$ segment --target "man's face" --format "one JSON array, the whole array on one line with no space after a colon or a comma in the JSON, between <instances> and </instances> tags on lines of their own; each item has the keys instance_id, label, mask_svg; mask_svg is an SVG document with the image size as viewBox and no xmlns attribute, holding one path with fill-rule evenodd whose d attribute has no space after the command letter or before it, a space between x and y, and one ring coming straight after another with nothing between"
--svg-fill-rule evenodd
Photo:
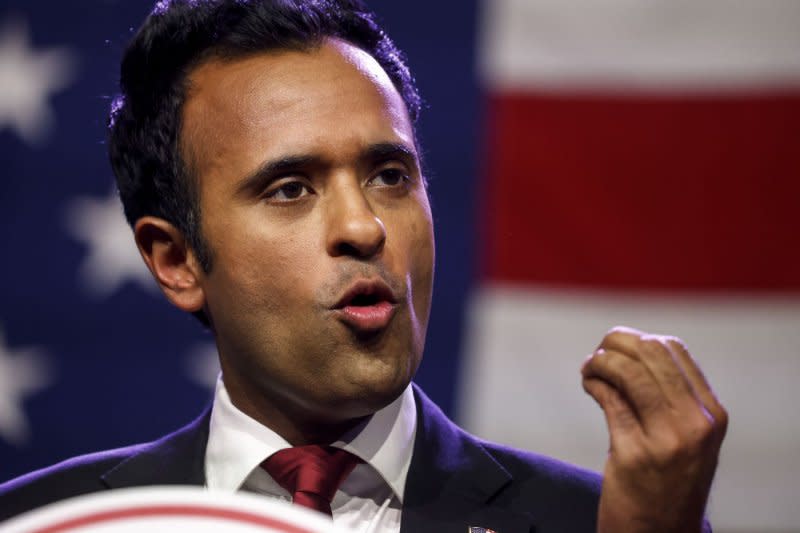
<instances>
[{"instance_id":1,"label":"man's face","mask_svg":"<svg viewBox=\"0 0 800 533\"><path fill-rule=\"evenodd\" d=\"M182 150L198 178L203 233L213 255L213 269L200 280L219 348L226 385L234 399L270 410L280 409L325 421L341 421L368 414L392 401L409 383L421 360L430 305L434 258L434 242L430 208L418 161L412 129L404 103L379 64L368 54L339 40L326 40L321 47L307 51L276 51L231 61L209 60L189 75L190 86L183 112Z\"/></svg>"}]
</instances>

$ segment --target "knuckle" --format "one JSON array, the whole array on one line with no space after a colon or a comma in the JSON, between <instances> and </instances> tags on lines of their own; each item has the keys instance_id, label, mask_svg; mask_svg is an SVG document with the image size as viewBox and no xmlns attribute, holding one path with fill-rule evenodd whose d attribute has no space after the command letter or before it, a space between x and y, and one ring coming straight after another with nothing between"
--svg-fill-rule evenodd
<instances>
[{"instance_id":1,"label":"knuckle","mask_svg":"<svg viewBox=\"0 0 800 533\"><path fill-rule=\"evenodd\" d=\"M715 421L708 414L704 413L682 421L680 425L676 425L669 430L660 433L658 439L649 449L649 459L652 466L658 469L666 469L680 465L690 464L696 462L698 458L704 456L709 448L715 441Z\"/></svg>"},{"instance_id":2,"label":"knuckle","mask_svg":"<svg viewBox=\"0 0 800 533\"><path fill-rule=\"evenodd\" d=\"M651 459L654 466L659 469L666 469L673 465L678 461L682 460L685 456L689 454L689 445L675 434L670 433L662 438L656 447L655 445L650 453Z\"/></svg>"},{"instance_id":3,"label":"knuckle","mask_svg":"<svg viewBox=\"0 0 800 533\"><path fill-rule=\"evenodd\" d=\"M694 417L689 427L689 443L699 445L705 442L711 438L715 431L715 420L708 412L704 412L701 416Z\"/></svg>"},{"instance_id":4,"label":"knuckle","mask_svg":"<svg viewBox=\"0 0 800 533\"><path fill-rule=\"evenodd\" d=\"M654 452L654 457L656 465L663 468L696 462L698 458L704 456L710 442L711 428L709 423L702 427L694 428L688 433L684 431L679 433L672 434L661 442Z\"/></svg>"},{"instance_id":5,"label":"knuckle","mask_svg":"<svg viewBox=\"0 0 800 533\"><path fill-rule=\"evenodd\" d=\"M603 349L599 349L594 352L588 356L584 363L585 368L591 369L595 369L600 366L606 364L606 353Z\"/></svg>"},{"instance_id":6,"label":"knuckle","mask_svg":"<svg viewBox=\"0 0 800 533\"><path fill-rule=\"evenodd\" d=\"M606 334L608 335L615 334L629 334L635 330L627 326L621 325L615 325L608 330Z\"/></svg>"},{"instance_id":7,"label":"knuckle","mask_svg":"<svg viewBox=\"0 0 800 533\"><path fill-rule=\"evenodd\" d=\"M726 409L723 406L719 405L718 406L717 412L713 415L716 426L718 427L723 434L727 431L727 428L729 424L729 415Z\"/></svg>"},{"instance_id":8,"label":"knuckle","mask_svg":"<svg viewBox=\"0 0 800 533\"><path fill-rule=\"evenodd\" d=\"M644 334L642 332L630 327L622 325L616 325L607 331L604 337L604 341L623 343L632 337L637 338Z\"/></svg>"},{"instance_id":9,"label":"knuckle","mask_svg":"<svg viewBox=\"0 0 800 533\"><path fill-rule=\"evenodd\" d=\"M601 345L605 346L614 345L618 345L624 341L628 334L622 326L616 326L608 330L605 334Z\"/></svg>"},{"instance_id":10,"label":"knuckle","mask_svg":"<svg viewBox=\"0 0 800 533\"><path fill-rule=\"evenodd\" d=\"M702 413L692 417L684 423L681 433L681 450L677 453L685 459L701 456L708 447L718 440L716 437L719 429L714 418L708 412L704 411Z\"/></svg>"},{"instance_id":11,"label":"knuckle","mask_svg":"<svg viewBox=\"0 0 800 533\"><path fill-rule=\"evenodd\" d=\"M666 343L660 337L652 335L642 336L638 343L638 346L642 354L648 357L657 358L671 357L669 350Z\"/></svg>"},{"instance_id":12,"label":"knuckle","mask_svg":"<svg viewBox=\"0 0 800 533\"><path fill-rule=\"evenodd\" d=\"M599 376L605 379L610 379L617 371L616 366L612 360L612 354L602 349L597 349L584 363L582 370L582 374L586 377L595 377Z\"/></svg>"},{"instance_id":13,"label":"knuckle","mask_svg":"<svg viewBox=\"0 0 800 533\"><path fill-rule=\"evenodd\" d=\"M593 373L598 375L613 382L617 382L624 373L618 360L613 352L600 351L597 355L592 358L592 363L590 369Z\"/></svg>"},{"instance_id":14,"label":"knuckle","mask_svg":"<svg viewBox=\"0 0 800 533\"><path fill-rule=\"evenodd\" d=\"M619 456L620 463L626 468L632 471L641 471L651 466L653 462L651 455L647 450L641 447L635 446L620 451Z\"/></svg>"},{"instance_id":15,"label":"knuckle","mask_svg":"<svg viewBox=\"0 0 800 533\"><path fill-rule=\"evenodd\" d=\"M668 346L674 350L680 351L688 353L689 352L687 344L681 338L674 336L668 335L663 337L664 341Z\"/></svg>"}]
</instances>

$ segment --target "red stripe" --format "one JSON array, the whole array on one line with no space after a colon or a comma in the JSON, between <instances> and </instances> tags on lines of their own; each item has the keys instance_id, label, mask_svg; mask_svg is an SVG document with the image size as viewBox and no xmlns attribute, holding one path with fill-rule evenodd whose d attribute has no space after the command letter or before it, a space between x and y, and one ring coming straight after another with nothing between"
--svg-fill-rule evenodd
<instances>
[{"instance_id":1,"label":"red stripe","mask_svg":"<svg viewBox=\"0 0 800 533\"><path fill-rule=\"evenodd\" d=\"M30 533L57 533L66 532L73 529L107 522L132 518L155 517L164 517L169 518L178 516L203 517L221 519L271 528L287 533L313 533L311 530L293 525L281 520L251 513L227 509L181 505L159 505L157 506L147 506L133 507L101 512L92 513L31 531Z\"/></svg>"},{"instance_id":2,"label":"red stripe","mask_svg":"<svg viewBox=\"0 0 800 533\"><path fill-rule=\"evenodd\" d=\"M490 280L629 288L800 290L800 90L793 93L716 97L646 97L504 94L490 98L486 196L483 217L483 275Z\"/></svg>"}]
</instances>

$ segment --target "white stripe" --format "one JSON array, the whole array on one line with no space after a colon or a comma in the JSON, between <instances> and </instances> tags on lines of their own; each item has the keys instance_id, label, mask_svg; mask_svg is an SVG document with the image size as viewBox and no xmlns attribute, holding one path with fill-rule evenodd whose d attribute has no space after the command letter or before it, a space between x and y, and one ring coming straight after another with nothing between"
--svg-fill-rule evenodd
<instances>
[{"instance_id":1,"label":"white stripe","mask_svg":"<svg viewBox=\"0 0 800 533\"><path fill-rule=\"evenodd\" d=\"M493 287L478 291L471 304L459 408L463 425L480 436L565 459L601 471L607 448L607 435L602 413L581 388L579 369L585 356L592 352L608 328L621 323L650 332L678 335L684 339L732 417L714 487L710 509L715 529L734 527L752 531L789 530L800 525L800 506L796 505L800 487L800 385L800 300L749 296L645 297L624 296L617 293L585 293L514 287Z\"/></svg>"},{"instance_id":2,"label":"white stripe","mask_svg":"<svg viewBox=\"0 0 800 533\"><path fill-rule=\"evenodd\" d=\"M488 87L496 89L546 88L643 90L752 89L800 85L800 0L484 0L479 68Z\"/></svg>"}]
</instances>

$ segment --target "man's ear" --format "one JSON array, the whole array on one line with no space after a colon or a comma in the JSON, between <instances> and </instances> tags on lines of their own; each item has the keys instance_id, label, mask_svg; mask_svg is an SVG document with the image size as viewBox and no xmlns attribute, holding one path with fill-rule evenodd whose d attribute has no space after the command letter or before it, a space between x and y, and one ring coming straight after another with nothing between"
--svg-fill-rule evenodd
<instances>
[{"instance_id":1,"label":"man's ear","mask_svg":"<svg viewBox=\"0 0 800 533\"><path fill-rule=\"evenodd\" d=\"M184 311L192 313L202 310L205 303L205 298L202 282L203 271L195 255L188 245L181 231L164 219L145 215L136 221L134 228L135 241L145 262L161 289L172 304Z\"/></svg>"}]
</instances>

